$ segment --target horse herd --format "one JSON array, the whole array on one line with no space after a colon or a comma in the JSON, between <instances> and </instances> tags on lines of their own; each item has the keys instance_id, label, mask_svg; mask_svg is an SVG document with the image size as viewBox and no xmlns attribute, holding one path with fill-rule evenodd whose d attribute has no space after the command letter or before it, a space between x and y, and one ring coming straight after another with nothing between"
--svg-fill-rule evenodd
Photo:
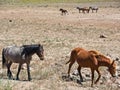
<instances>
[{"instance_id":1,"label":"horse herd","mask_svg":"<svg viewBox=\"0 0 120 90\"><path fill-rule=\"evenodd\" d=\"M68 77L70 77L70 71L72 66L75 62L75 60L78 64L78 68L77 68L80 78L80 82L84 81L83 80L81 73L81 67L86 67L91 69L92 77L92 81L91 85L92 87L94 83L95 83L96 84L99 80L101 76L101 74L99 70L99 67L102 66L108 67L108 71L109 71L112 77L116 77L116 65L115 61L110 59L111 58L108 58L102 54L96 51L92 50L89 51L82 48L78 48L80 47L76 48L75 48L71 51L70 60L65 63L68 64L69 62ZM19 80L19 75L21 68L24 63L26 63L27 67L28 78L29 82L31 79L29 66L30 64L31 59L32 61L32 55L35 54L41 59L39 60L44 60L44 50L42 45L40 44L33 44L31 45L14 46L8 46L4 48L3 47L2 54L2 67L6 66L7 68L7 75L9 79L13 79L13 76L11 71L10 68L12 64L13 63L17 63L19 64L18 71L16 76L16 80ZM94 70L95 71L98 73L98 77L96 81L94 82Z\"/></svg>"},{"instance_id":2,"label":"horse herd","mask_svg":"<svg viewBox=\"0 0 120 90\"><path fill-rule=\"evenodd\" d=\"M93 14L94 10L97 14L98 8L99 7L95 7L89 6L91 7L77 7L75 8L79 10L79 13L81 13L81 12L85 14L85 13L89 13L91 9ZM68 11L64 9L60 8L59 11L61 11L61 15L65 15L68 14Z\"/></svg>"}]
</instances>

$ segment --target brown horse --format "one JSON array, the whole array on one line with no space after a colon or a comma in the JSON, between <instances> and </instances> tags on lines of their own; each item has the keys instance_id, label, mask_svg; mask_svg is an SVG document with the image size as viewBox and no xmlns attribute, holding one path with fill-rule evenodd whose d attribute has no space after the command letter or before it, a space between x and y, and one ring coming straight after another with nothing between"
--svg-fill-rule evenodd
<instances>
[{"instance_id":1,"label":"brown horse","mask_svg":"<svg viewBox=\"0 0 120 90\"><path fill-rule=\"evenodd\" d=\"M82 13L86 13L85 12L89 13L90 9L90 7L77 7L75 8L79 10L79 14L82 10Z\"/></svg>"},{"instance_id":2,"label":"brown horse","mask_svg":"<svg viewBox=\"0 0 120 90\"><path fill-rule=\"evenodd\" d=\"M77 69L80 76L80 80L83 81L83 79L81 73L81 67L87 67L91 69L92 75L92 81L91 86L93 86L94 76L94 71L97 71L98 75L99 75L96 81L95 80L95 84L98 82L101 76L101 74L99 70L100 65L101 66L105 66L109 68L108 69L111 75L114 77L116 72L116 65L114 61L112 61L108 58L98 52L93 50L89 51L86 50L78 47L78 48L73 49L71 53L70 59L66 64L70 63L69 65L68 74L70 77L70 70L75 61L77 61L77 62L79 65Z\"/></svg>"}]
</instances>

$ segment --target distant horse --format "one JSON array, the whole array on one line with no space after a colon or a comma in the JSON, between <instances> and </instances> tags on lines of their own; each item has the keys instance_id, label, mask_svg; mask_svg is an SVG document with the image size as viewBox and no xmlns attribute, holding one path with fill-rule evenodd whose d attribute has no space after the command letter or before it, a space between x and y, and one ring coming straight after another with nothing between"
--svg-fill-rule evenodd
<instances>
[{"instance_id":1,"label":"distant horse","mask_svg":"<svg viewBox=\"0 0 120 90\"><path fill-rule=\"evenodd\" d=\"M5 48L3 48L2 55L2 63L3 69L5 65L7 68L7 75L9 79L12 79L13 78L12 73L10 69L10 68L13 62L14 63L19 63L18 71L16 76L16 80L19 80L19 75L21 68L22 64L26 63L27 65L28 80L30 81L31 80L30 71L29 67L31 59L32 59L32 55L34 54L38 54L36 55L41 59L39 60L44 60L44 50L42 45L38 44L33 44L35 45L24 45L19 47L17 46L9 46Z\"/></svg>"},{"instance_id":2,"label":"distant horse","mask_svg":"<svg viewBox=\"0 0 120 90\"><path fill-rule=\"evenodd\" d=\"M76 60L78 64L79 65L77 69L80 77L80 80L83 81L83 79L81 73L81 67L86 67L91 69L92 77L92 81L91 86L93 86L94 76L94 71L97 71L98 75L99 75L96 81L95 80L95 84L98 82L101 76L101 74L99 70L100 65L101 66L105 66L109 68L108 69L110 73L113 77L115 77L116 71L116 63L103 55L98 53L97 51L88 51L84 49L80 48L76 48L72 50L71 54L70 59L66 64L70 63L69 66L68 72L68 76L70 76L70 71L72 66L75 62Z\"/></svg>"},{"instance_id":3,"label":"distant horse","mask_svg":"<svg viewBox=\"0 0 120 90\"><path fill-rule=\"evenodd\" d=\"M75 8L79 10L79 14L82 10L83 13L83 8L81 7L77 7Z\"/></svg>"},{"instance_id":4,"label":"distant horse","mask_svg":"<svg viewBox=\"0 0 120 90\"><path fill-rule=\"evenodd\" d=\"M95 10L97 14L98 8L99 7L88 7L92 10L92 14Z\"/></svg>"},{"instance_id":5,"label":"distant horse","mask_svg":"<svg viewBox=\"0 0 120 90\"><path fill-rule=\"evenodd\" d=\"M62 16L64 13L64 15L68 14L68 11L64 9L60 8L59 11L61 11Z\"/></svg>"},{"instance_id":6,"label":"distant horse","mask_svg":"<svg viewBox=\"0 0 120 90\"><path fill-rule=\"evenodd\" d=\"M82 10L82 13L86 13L85 12L89 13L90 9L90 7L77 7L75 8L79 10L79 14Z\"/></svg>"}]
</instances>

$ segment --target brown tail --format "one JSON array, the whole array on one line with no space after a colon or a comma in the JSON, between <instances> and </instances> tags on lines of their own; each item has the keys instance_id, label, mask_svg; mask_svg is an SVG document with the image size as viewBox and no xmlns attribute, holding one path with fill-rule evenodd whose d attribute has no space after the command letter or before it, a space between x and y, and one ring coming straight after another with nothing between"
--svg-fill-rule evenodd
<instances>
[{"instance_id":1,"label":"brown tail","mask_svg":"<svg viewBox=\"0 0 120 90\"><path fill-rule=\"evenodd\" d=\"M70 60L65 63L67 64L72 60Z\"/></svg>"},{"instance_id":2,"label":"brown tail","mask_svg":"<svg viewBox=\"0 0 120 90\"><path fill-rule=\"evenodd\" d=\"M70 60L66 62L66 64L70 63L74 63L76 59L76 51L74 49L71 53Z\"/></svg>"}]
</instances>

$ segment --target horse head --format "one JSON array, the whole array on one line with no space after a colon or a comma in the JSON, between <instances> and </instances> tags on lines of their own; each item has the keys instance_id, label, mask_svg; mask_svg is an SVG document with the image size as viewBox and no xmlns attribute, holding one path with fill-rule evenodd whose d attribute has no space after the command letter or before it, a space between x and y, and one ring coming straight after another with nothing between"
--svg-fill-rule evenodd
<instances>
[{"instance_id":1,"label":"horse head","mask_svg":"<svg viewBox=\"0 0 120 90\"><path fill-rule=\"evenodd\" d=\"M39 57L41 59L39 60L44 60L44 51L43 46L39 44L38 46L39 48L36 53Z\"/></svg>"},{"instance_id":2,"label":"horse head","mask_svg":"<svg viewBox=\"0 0 120 90\"><path fill-rule=\"evenodd\" d=\"M76 9L81 9L78 7L76 7Z\"/></svg>"},{"instance_id":3,"label":"horse head","mask_svg":"<svg viewBox=\"0 0 120 90\"><path fill-rule=\"evenodd\" d=\"M116 77L116 64L114 59L111 64L108 69L108 70L110 73L112 77Z\"/></svg>"},{"instance_id":4,"label":"horse head","mask_svg":"<svg viewBox=\"0 0 120 90\"><path fill-rule=\"evenodd\" d=\"M63 11L62 7L61 9L60 7L59 11Z\"/></svg>"},{"instance_id":5,"label":"horse head","mask_svg":"<svg viewBox=\"0 0 120 90\"><path fill-rule=\"evenodd\" d=\"M92 6L90 6L89 9L92 9Z\"/></svg>"}]
</instances>

